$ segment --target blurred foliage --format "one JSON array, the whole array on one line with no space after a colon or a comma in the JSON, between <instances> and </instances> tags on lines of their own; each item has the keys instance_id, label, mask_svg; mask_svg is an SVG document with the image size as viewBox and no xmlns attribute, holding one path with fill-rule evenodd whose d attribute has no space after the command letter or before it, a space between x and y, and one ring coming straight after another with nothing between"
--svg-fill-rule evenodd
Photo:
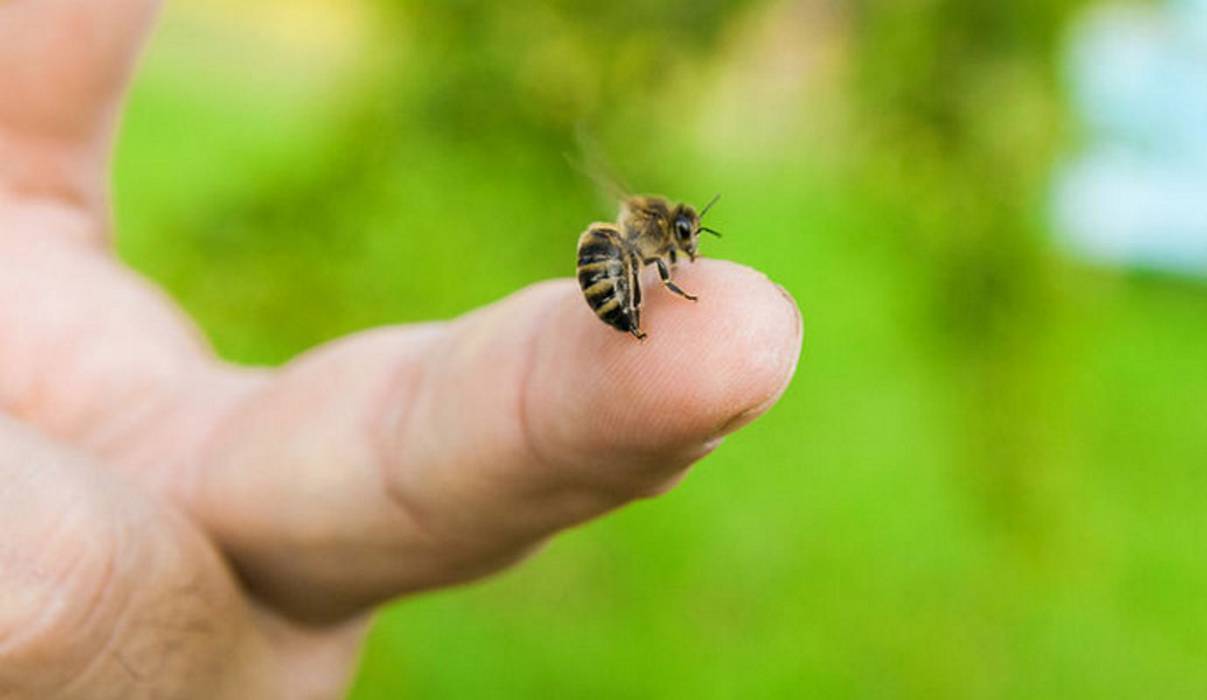
<instances>
[{"instance_id":1,"label":"blurred foliage","mask_svg":"<svg viewBox=\"0 0 1207 700\"><path fill-rule=\"evenodd\" d=\"M365 0L361 32L340 49L269 42L235 12L215 14L198 1L173 5L132 95L116 171L121 253L181 299L228 358L278 363L316 342L367 326L456 315L539 279L570 274L574 239L587 221L612 215L590 182L566 164L584 127L637 189L698 202L721 190L715 224L729 235L703 252L757 266L794 293L806 312L806 347L796 382L773 413L732 438L676 492L565 536L525 567L484 584L402 603L382 614L353 697L1177 697L1207 694L1203 547L1207 419L1204 415L1207 294L1195 284L1077 266L1051 254L1042 217L1048 169L1069 134L1052 65L1077 2L961 3L954 0L602 3L573 0L515 4ZM288 22L299 5L281 0L275 22ZM306 0L335 17L352 5Z\"/></svg>"},{"instance_id":2,"label":"blurred foliage","mask_svg":"<svg viewBox=\"0 0 1207 700\"><path fill-rule=\"evenodd\" d=\"M1059 331L1066 301L1059 263L1051 258L1042 223L1036 216L1060 138L1062 122L1052 68L1062 31L1081 0L1044 1L987 6L944 0L924 0L909 3L865 2L856 11L858 77L854 82L868 139L864 172L876 173L874 190L900 199L896 204L918 218L899 230L899 243L916 256L924 318L921 324L959 376L955 385L968 405L961 415L965 435L964 479L978 484L983 505L1007 528L1032 531L1034 545L1051 538L1038 530L1056 525L1041 511L1062 509L1062 504L1043 502L1042 476L1067 458L1050 426L1062 419L1058 407L1045 400L1060 379L1050 371L1068 358Z\"/></svg>"},{"instance_id":3,"label":"blurred foliage","mask_svg":"<svg viewBox=\"0 0 1207 700\"><path fill-rule=\"evenodd\" d=\"M582 119L604 117L610 121L644 111L652 97L667 87L666 79L683 61L703 58L715 44L722 21L733 16L747 2L692 1L599 3L580 0L528 4L522 8L485 2L436 3L376 0L398 33L408 35L415 44L406 56L413 67L397 75L404 80L408 73L424 75L425 80L412 82L406 103L416 107L426 128L458 138L529 137L539 146L571 131Z\"/></svg>"}]
</instances>

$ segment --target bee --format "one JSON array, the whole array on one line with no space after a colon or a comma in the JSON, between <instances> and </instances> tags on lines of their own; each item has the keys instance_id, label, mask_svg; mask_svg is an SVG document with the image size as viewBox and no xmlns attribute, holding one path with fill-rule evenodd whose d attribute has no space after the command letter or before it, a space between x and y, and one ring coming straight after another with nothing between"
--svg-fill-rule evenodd
<instances>
[{"instance_id":1,"label":"bee","mask_svg":"<svg viewBox=\"0 0 1207 700\"><path fill-rule=\"evenodd\" d=\"M587 303L601 320L619 331L630 333L641 341L648 335L641 330L640 315L642 296L639 274L644 265L656 265L662 283L669 291L690 301L698 299L682 289L671 280L672 270L682 256L694 262L700 233L706 232L719 237L721 233L701 225L701 219L718 199L718 194L699 212L685 203L673 204L661 196L631 196L622 200L617 223L592 223L578 240L577 277Z\"/></svg>"}]
</instances>

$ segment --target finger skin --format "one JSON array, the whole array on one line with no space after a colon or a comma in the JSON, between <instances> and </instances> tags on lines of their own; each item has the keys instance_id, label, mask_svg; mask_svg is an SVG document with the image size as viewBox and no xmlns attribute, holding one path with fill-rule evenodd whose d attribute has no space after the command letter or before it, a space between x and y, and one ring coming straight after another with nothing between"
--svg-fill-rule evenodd
<instances>
[{"instance_id":1,"label":"finger skin","mask_svg":"<svg viewBox=\"0 0 1207 700\"><path fill-rule=\"evenodd\" d=\"M142 42L159 4L158 0L7 0L0 5L0 194L68 202L90 213L97 221L107 221L105 171L120 99Z\"/></svg>"},{"instance_id":2,"label":"finger skin","mask_svg":"<svg viewBox=\"0 0 1207 700\"><path fill-rule=\"evenodd\" d=\"M272 697L277 691L269 649L255 629L234 582L212 548L184 519L158 507L71 452L50 445L35 434L0 415L0 698L11 699L166 697Z\"/></svg>"},{"instance_id":3,"label":"finger skin","mask_svg":"<svg viewBox=\"0 0 1207 700\"><path fill-rule=\"evenodd\" d=\"M479 577L518 559L549 534L666 488L725 435L765 411L782 393L795 368L801 341L800 317L790 297L759 273L731 263L703 261L680 271L677 280L702 298L696 305L660 292L647 294L645 343L600 324L570 280L540 284L445 326L375 331L319 349L257 386L212 439L198 462L195 491L185 497L198 517L231 555L251 587L299 616L324 622L395 595Z\"/></svg>"},{"instance_id":4,"label":"finger skin","mask_svg":"<svg viewBox=\"0 0 1207 700\"><path fill-rule=\"evenodd\" d=\"M106 3L95 0L8 0L0 5L0 93L7 98L0 103L0 120L10 132L31 134L48 141L76 142L95 137L100 115L112 110L131 71L134 59L159 4L158 0L115 0Z\"/></svg>"}]
</instances>

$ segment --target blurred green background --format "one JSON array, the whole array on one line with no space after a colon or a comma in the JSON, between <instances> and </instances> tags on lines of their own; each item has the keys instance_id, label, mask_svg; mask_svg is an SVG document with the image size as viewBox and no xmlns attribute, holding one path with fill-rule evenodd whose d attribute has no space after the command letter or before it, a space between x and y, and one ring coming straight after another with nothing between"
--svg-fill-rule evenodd
<instances>
[{"instance_id":1,"label":"blurred green background","mask_svg":"<svg viewBox=\"0 0 1207 700\"><path fill-rule=\"evenodd\" d=\"M116 163L121 255L170 290L201 323L226 358L275 364L310 346L360 327L454 316L544 278L572 275L575 239L586 223L614 212L564 158L584 128L634 187L697 203L724 193L709 221L728 235L704 242L704 254L757 266L790 290L804 309L807 336L798 375L779 406L702 463L678 491L564 535L527 565L481 584L397 603L379 615L352 698L1207 697L1207 410L1207 287L1168 276L1082 265L1054 252L1043 220L1052 163L1079 139L1059 82L1058 51L1081 2L698 0L524 3L298 0L172 0L134 87Z\"/></svg>"}]
</instances>

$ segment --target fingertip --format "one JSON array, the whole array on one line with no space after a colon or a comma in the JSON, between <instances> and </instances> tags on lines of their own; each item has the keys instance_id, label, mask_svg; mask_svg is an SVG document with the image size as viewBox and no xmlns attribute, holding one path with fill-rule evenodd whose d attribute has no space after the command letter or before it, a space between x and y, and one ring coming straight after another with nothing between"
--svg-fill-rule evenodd
<instances>
[{"instance_id":1,"label":"fingertip","mask_svg":"<svg viewBox=\"0 0 1207 700\"><path fill-rule=\"evenodd\" d=\"M754 269L726 261L702 260L678 272L680 285L701 296L695 305L678 304L676 299L660 292L651 307L651 333L663 344L662 369L655 375L653 383L683 419L675 428L682 431L684 440L713 440L739 428L767 410L785 390L795 370L801 347L802 321L796 303L785 290Z\"/></svg>"},{"instance_id":2,"label":"fingertip","mask_svg":"<svg viewBox=\"0 0 1207 700\"><path fill-rule=\"evenodd\" d=\"M643 327L649 336L643 344L600 323L578 294L567 294L552 315L547 338L540 344L531 380L542 429L557 450L596 455L655 463L689 461L705 453L718 439L764 413L784 391L795 369L801 346L802 324L796 304L785 291L756 270L724 261L704 260L677 268L675 282L700 299L694 304L664 291L655 276L643 278L645 305L642 313Z\"/></svg>"},{"instance_id":3,"label":"fingertip","mask_svg":"<svg viewBox=\"0 0 1207 700\"><path fill-rule=\"evenodd\" d=\"M718 362L733 362L735 375L730 387L735 392L731 401L724 404L729 417L711 437L716 438L729 434L763 414L778 401L794 376L799 359L803 340L803 321L797 302L784 287L773 282L764 274L750 268L722 261L716 263L719 281L713 281L725 291L725 307L717 310L716 316L726 320L727 328L714 331L714 338L720 345ZM731 406L742 406L736 412Z\"/></svg>"}]
</instances>

